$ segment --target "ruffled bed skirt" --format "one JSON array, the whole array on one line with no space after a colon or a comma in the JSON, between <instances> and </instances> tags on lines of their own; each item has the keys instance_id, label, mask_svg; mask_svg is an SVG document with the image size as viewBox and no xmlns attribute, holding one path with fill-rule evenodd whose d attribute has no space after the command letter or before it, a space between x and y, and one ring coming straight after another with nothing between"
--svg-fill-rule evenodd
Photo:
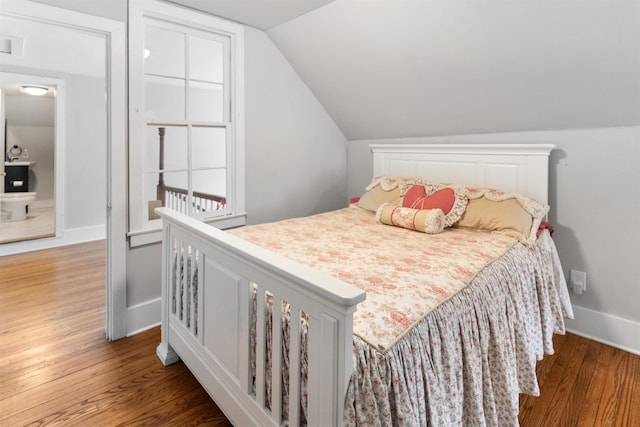
<instances>
[{"instance_id":1,"label":"ruffled bed skirt","mask_svg":"<svg viewBox=\"0 0 640 427\"><path fill-rule=\"evenodd\" d=\"M573 318L568 292L556 249L547 230L530 249L518 244L487 267L464 289L432 312L386 352L381 353L359 338L354 336L353 373L346 400L345 424L364 426L518 426L519 393L539 395L535 364L546 354L553 354L553 333L564 333L564 317Z\"/></svg>"}]
</instances>

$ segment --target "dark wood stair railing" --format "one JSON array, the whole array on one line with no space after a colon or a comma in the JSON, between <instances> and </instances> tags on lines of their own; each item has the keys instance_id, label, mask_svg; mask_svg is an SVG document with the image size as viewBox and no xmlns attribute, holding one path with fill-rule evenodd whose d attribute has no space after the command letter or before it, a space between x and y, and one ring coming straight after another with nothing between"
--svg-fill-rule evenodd
<instances>
[{"instance_id":1,"label":"dark wood stair railing","mask_svg":"<svg viewBox=\"0 0 640 427\"><path fill-rule=\"evenodd\" d=\"M186 214L191 213L186 210L189 196L188 190L171 186L167 186L164 182L164 158L165 136L165 127L158 127L159 141L159 176L158 183L156 187L156 200L161 201L161 206L174 209ZM225 197L197 191L193 191L191 204L196 213L223 209L226 205L226 199Z\"/></svg>"}]
</instances>

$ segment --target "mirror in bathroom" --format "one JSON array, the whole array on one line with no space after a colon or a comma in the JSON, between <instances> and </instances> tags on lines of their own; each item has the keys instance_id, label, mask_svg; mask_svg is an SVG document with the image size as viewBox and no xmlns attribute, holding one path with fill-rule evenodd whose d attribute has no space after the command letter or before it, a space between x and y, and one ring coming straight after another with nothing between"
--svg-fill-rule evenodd
<instances>
[{"instance_id":1,"label":"mirror in bathroom","mask_svg":"<svg viewBox=\"0 0 640 427\"><path fill-rule=\"evenodd\" d=\"M4 174L0 184L0 244L10 244L20 241L54 237L83 239L105 235L106 176L107 120L107 43L103 35L30 19L0 15L0 24L3 34L11 34L11 52L2 54L0 65L0 93L2 98L0 118L7 124L0 129L4 143L4 161L0 167L0 175Z\"/></svg>"}]
</instances>

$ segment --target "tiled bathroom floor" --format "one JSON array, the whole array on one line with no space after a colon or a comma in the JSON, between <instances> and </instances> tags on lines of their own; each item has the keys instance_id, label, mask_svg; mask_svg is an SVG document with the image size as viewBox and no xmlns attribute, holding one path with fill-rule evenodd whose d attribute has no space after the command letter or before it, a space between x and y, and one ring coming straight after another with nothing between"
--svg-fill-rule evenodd
<instances>
[{"instance_id":1,"label":"tiled bathroom floor","mask_svg":"<svg viewBox=\"0 0 640 427\"><path fill-rule=\"evenodd\" d=\"M22 221L0 222L0 243L6 243L24 240L29 240L46 237L51 237L55 235L54 220L54 211L52 207L46 208L30 208L26 219Z\"/></svg>"}]
</instances>

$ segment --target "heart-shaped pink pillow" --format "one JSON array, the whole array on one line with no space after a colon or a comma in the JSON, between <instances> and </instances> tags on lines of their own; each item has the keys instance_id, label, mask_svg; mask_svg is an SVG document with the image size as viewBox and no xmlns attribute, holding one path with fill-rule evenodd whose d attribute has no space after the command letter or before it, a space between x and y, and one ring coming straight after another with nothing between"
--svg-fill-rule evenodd
<instances>
[{"instance_id":1,"label":"heart-shaped pink pillow","mask_svg":"<svg viewBox=\"0 0 640 427\"><path fill-rule=\"evenodd\" d=\"M440 209L446 216L451 210L455 203L455 193L453 189L449 188L443 188L428 196L427 196L425 187L422 185L413 185L405 194L402 202L402 206L414 209Z\"/></svg>"}]
</instances>

